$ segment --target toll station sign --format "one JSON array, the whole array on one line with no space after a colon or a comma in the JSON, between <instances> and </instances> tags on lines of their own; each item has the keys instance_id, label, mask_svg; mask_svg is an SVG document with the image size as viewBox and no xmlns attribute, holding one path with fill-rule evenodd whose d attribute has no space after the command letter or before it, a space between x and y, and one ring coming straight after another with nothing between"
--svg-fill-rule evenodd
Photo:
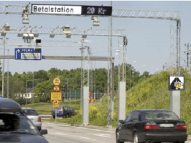
<instances>
[{"instance_id":1,"label":"toll station sign","mask_svg":"<svg viewBox=\"0 0 191 143\"><path fill-rule=\"evenodd\" d=\"M51 14L56 15L54 14L59 15L81 15L82 8L81 6L77 6L61 5L56 5L40 4L32 4L31 7L31 13L34 14Z\"/></svg>"},{"instance_id":2,"label":"toll station sign","mask_svg":"<svg viewBox=\"0 0 191 143\"><path fill-rule=\"evenodd\" d=\"M63 5L45 4L31 4L31 14L41 14L58 15L92 15L107 16L111 16L112 14L112 7L110 6L90 6L86 5L82 6L76 5Z\"/></svg>"}]
</instances>

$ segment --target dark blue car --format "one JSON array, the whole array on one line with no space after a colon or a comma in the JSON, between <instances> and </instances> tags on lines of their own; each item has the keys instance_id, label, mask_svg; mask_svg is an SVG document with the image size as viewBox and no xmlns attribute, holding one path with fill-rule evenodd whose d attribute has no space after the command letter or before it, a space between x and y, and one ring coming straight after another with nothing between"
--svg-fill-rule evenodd
<instances>
[{"instance_id":1,"label":"dark blue car","mask_svg":"<svg viewBox=\"0 0 191 143\"><path fill-rule=\"evenodd\" d=\"M57 117L64 117L62 118L66 117L70 117L74 115L75 115L75 111L72 107L68 106L63 106L62 108L54 109L51 114L53 115L51 116L55 119Z\"/></svg>"}]
</instances>

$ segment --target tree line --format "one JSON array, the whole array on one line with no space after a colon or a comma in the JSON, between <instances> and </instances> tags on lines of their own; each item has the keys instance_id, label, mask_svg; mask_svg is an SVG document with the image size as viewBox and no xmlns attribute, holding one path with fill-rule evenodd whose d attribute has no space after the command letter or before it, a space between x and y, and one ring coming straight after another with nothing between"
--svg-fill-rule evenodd
<instances>
[{"instance_id":1,"label":"tree line","mask_svg":"<svg viewBox=\"0 0 191 143\"><path fill-rule=\"evenodd\" d=\"M4 76L5 78L4 91L5 95L2 96L6 97L9 96L9 97L14 99L16 94L20 93L21 94L25 93L30 92L34 93L35 99L33 102L50 102L50 94L52 90L53 86L53 79L57 77L60 78L61 82L61 89L63 94L65 94L69 89L72 90L80 90L81 86L81 68L66 70L67 69L61 70L56 68L52 68L47 71L43 70L42 70L31 72L27 72L19 73L15 72L14 74L6 72ZM92 70L89 71L90 75L89 87L92 92L98 92L102 94L107 93L108 71L108 69L104 68L100 68ZM149 72L145 72L141 75L140 72L136 71L134 67L129 64L126 64L126 86L127 90L131 88L141 80L148 77L149 75L150 77ZM114 90L117 91L118 85L118 66L114 66L114 78ZM22 105L22 100L25 100L23 99L17 99ZM0 88L2 91L2 84L0 84Z\"/></svg>"}]
</instances>

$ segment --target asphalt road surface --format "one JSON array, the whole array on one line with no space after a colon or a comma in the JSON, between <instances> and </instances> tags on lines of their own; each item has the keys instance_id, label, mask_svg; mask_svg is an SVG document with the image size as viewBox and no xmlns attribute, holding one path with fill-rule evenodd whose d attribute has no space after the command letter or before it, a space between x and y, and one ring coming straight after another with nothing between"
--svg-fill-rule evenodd
<instances>
[{"instance_id":1,"label":"asphalt road surface","mask_svg":"<svg viewBox=\"0 0 191 143\"><path fill-rule=\"evenodd\" d=\"M114 129L110 129L94 128L78 127L66 125L51 123L49 123L43 122L43 128L47 129L48 130L48 134L43 136L50 142L48 143L115 143L115 138Z\"/></svg>"},{"instance_id":2,"label":"asphalt road surface","mask_svg":"<svg viewBox=\"0 0 191 143\"><path fill-rule=\"evenodd\" d=\"M52 123L43 122L43 128L47 129L48 130L48 134L43 136L50 142L48 143L116 143L115 138L115 130L113 129L108 128L84 127L78 127L67 125L62 124ZM185 142L187 143L191 143L190 137L189 136L189 141Z\"/></svg>"}]
</instances>

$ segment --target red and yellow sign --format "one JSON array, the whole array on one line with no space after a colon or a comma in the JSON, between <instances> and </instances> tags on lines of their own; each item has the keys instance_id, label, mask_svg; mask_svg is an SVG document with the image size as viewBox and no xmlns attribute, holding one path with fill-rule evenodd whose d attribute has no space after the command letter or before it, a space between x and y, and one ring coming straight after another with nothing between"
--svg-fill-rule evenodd
<instances>
[{"instance_id":1,"label":"red and yellow sign","mask_svg":"<svg viewBox=\"0 0 191 143\"><path fill-rule=\"evenodd\" d=\"M53 106L53 108L59 108L60 104L61 101L62 103L62 93L60 88L60 84L61 82L59 78L54 78L53 83L53 91L51 93L51 99Z\"/></svg>"}]
</instances>

